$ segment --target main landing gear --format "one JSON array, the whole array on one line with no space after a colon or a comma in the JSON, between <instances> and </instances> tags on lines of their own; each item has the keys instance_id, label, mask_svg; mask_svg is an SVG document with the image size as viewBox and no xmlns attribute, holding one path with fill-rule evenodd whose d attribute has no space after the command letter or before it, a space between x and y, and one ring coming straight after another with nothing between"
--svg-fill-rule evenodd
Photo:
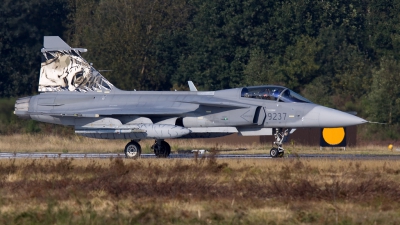
<instances>
[{"instance_id":1,"label":"main landing gear","mask_svg":"<svg viewBox=\"0 0 400 225\"><path fill-rule=\"evenodd\" d=\"M282 143L286 141L289 134L289 130L287 128L284 132L280 129L275 129L276 131L274 135L275 139L274 144L278 147L272 147L270 151L270 156L274 158L281 157L285 156L284 155L284 150L282 146Z\"/></svg>"},{"instance_id":2,"label":"main landing gear","mask_svg":"<svg viewBox=\"0 0 400 225\"><path fill-rule=\"evenodd\" d=\"M157 158L166 158L170 155L171 151L171 148L169 144L165 141L160 139L161 140L156 140L154 145L150 147L154 150L154 154L155 154ZM132 140L125 146L125 150L124 150L126 158L131 158L135 159L140 158L141 152L141 147L137 140Z\"/></svg>"},{"instance_id":3,"label":"main landing gear","mask_svg":"<svg viewBox=\"0 0 400 225\"><path fill-rule=\"evenodd\" d=\"M154 155L155 154L157 158L166 158L170 155L171 149L170 145L166 142L163 140L156 140L154 145L151 147L154 151Z\"/></svg>"},{"instance_id":4,"label":"main landing gear","mask_svg":"<svg viewBox=\"0 0 400 225\"><path fill-rule=\"evenodd\" d=\"M136 141L132 140L125 146L125 150L124 150L126 158L131 158L136 159L140 157L141 153L141 147Z\"/></svg>"}]
</instances>

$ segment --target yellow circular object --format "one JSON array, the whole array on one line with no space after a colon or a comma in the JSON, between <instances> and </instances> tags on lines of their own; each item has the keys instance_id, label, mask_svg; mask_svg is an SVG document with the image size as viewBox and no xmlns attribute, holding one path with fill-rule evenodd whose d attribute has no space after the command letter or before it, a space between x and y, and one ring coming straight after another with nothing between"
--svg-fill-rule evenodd
<instances>
[{"instance_id":1,"label":"yellow circular object","mask_svg":"<svg viewBox=\"0 0 400 225\"><path fill-rule=\"evenodd\" d=\"M393 148L393 145L391 143L388 147L388 148L391 152Z\"/></svg>"},{"instance_id":2,"label":"yellow circular object","mask_svg":"<svg viewBox=\"0 0 400 225\"><path fill-rule=\"evenodd\" d=\"M331 145L335 145L340 144L343 140L345 136L345 132L343 127L339 128L324 128L322 133L324 141L327 143Z\"/></svg>"}]
</instances>

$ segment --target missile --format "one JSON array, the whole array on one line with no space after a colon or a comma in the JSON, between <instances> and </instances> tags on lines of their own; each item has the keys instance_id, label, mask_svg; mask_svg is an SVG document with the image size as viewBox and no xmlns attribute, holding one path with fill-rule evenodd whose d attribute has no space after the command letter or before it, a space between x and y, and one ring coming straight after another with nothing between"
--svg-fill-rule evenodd
<instances>
[{"instance_id":1,"label":"missile","mask_svg":"<svg viewBox=\"0 0 400 225\"><path fill-rule=\"evenodd\" d=\"M189 134L191 131L188 129L180 126L164 124L137 124L133 125L123 125L116 127L109 128L95 127L81 127L76 129L75 133L79 135L92 138L107 139L130 139L134 140L141 139L164 139L175 138L183 136Z\"/></svg>"}]
</instances>

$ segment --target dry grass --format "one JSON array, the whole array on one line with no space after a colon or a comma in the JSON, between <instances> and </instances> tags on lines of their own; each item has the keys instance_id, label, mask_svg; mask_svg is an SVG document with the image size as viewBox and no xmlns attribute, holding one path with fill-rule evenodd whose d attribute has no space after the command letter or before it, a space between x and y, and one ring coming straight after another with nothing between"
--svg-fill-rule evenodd
<instances>
[{"instance_id":1,"label":"dry grass","mask_svg":"<svg viewBox=\"0 0 400 225\"><path fill-rule=\"evenodd\" d=\"M37 134L33 135L27 134L15 134L17 135L0 136L0 151L5 152L75 152L73 153L82 152L117 153L121 153L129 140L110 140L94 139L83 137L76 135L65 137L50 135ZM193 140L168 140L173 151L193 149L207 149L216 148L215 144ZM142 151L146 153L151 151L150 147L154 144L154 140L144 140L139 142L142 147ZM238 148L238 146L222 145L218 145L217 149L227 149ZM252 148L252 145L246 145L245 148ZM259 145L254 147L260 147Z\"/></svg>"},{"instance_id":2,"label":"dry grass","mask_svg":"<svg viewBox=\"0 0 400 225\"><path fill-rule=\"evenodd\" d=\"M38 134L34 135L24 134L15 134L17 135L0 136L0 151L5 152L121 152L127 141L115 140L105 140L93 139L82 137L75 135L76 136L63 137L59 136Z\"/></svg>"},{"instance_id":3,"label":"dry grass","mask_svg":"<svg viewBox=\"0 0 400 225\"><path fill-rule=\"evenodd\" d=\"M22 134L15 134L17 135L0 136L0 152L47 152L64 153L68 152L73 153L122 153L125 146L128 140L104 140L87 138L75 135L66 137L38 134L34 135ZM272 144L259 144L255 143L251 144L233 145L221 143L217 144L208 141L192 139L173 139L168 141L170 144L173 152L180 150L204 149L229 150L229 154L269 154L269 150ZM347 147L345 151L340 148L330 149L332 148L325 148L322 150L316 146L301 146L286 144L285 147L287 154L374 154L400 154L400 146L394 146L393 151L389 151L387 146L374 145L359 147ZM155 140L144 140L140 142L143 153L152 153L151 146ZM247 149L244 151L231 151L236 149Z\"/></svg>"},{"instance_id":4,"label":"dry grass","mask_svg":"<svg viewBox=\"0 0 400 225\"><path fill-rule=\"evenodd\" d=\"M31 223L36 224L105 223L162 224L297 224L305 223L316 224L396 224L400 223L400 161L305 160L301 159L258 160L254 159L226 160L212 158L208 159L200 158L191 160L153 159L128 160L122 159L105 159L101 160L85 159L76 160L68 159L33 159L0 160L0 223L17 224Z\"/></svg>"}]
</instances>

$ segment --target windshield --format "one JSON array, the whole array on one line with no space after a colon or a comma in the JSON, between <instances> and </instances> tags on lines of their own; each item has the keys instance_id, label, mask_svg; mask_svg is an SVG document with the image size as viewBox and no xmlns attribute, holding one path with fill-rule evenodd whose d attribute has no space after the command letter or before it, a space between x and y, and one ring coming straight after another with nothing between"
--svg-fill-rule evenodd
<instances>
[{"instance_id":1,"label":"windshield","mask_svg":"<svg viewBox=\"0 0 400 225\"><path fill-rule=\"evenodd\" d=\"M256 86L254 87L247 87L243 88L241 93L241 97L248 98L254 98L259 99L276 101L285 102L303 102L310 103L312 102L293 91L287 88L280 86Z\"/></svg>"}]
</instances>

